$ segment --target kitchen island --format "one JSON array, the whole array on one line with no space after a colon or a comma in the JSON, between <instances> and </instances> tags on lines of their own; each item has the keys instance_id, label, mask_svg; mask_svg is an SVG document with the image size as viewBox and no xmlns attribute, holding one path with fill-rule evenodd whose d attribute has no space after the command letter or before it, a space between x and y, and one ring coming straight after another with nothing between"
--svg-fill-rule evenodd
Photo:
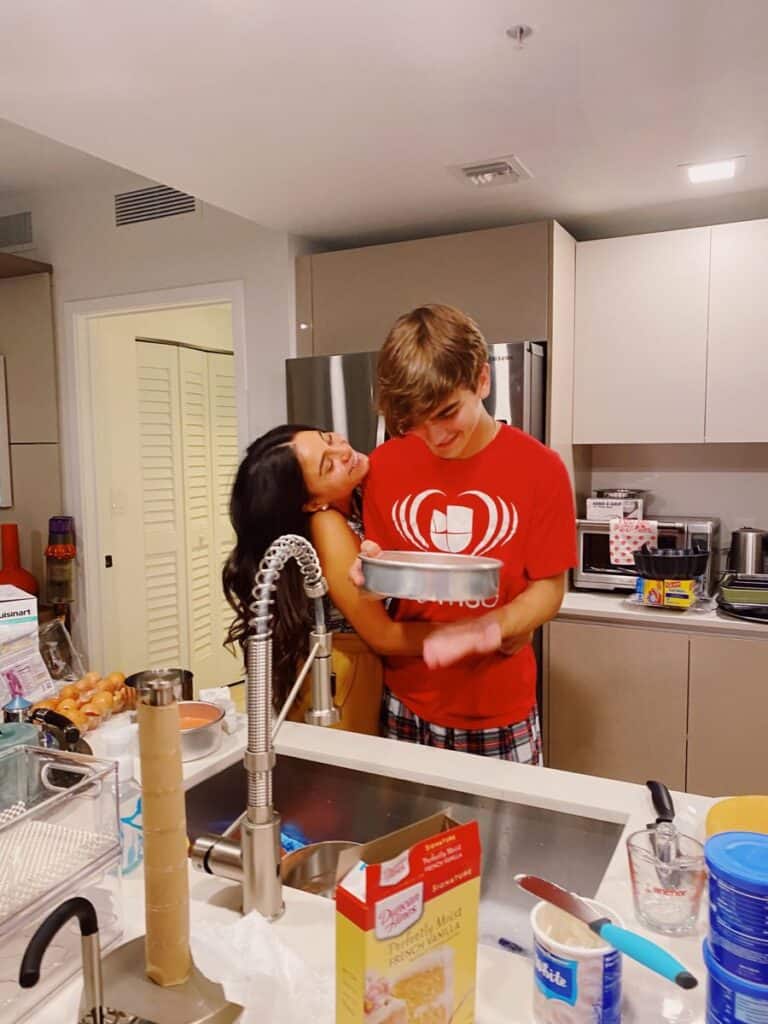
<instances>
[{"instance_id":1,"label":"kitchen island","mask_svg":"<svg viewBox=\"0 0 768 1024\"><path fill-rule=\"evenodd\" d=\"M569 822L591 821L611 827L614 838L594 896L620 914L628 926L642 932L634 918L625 851L626 836L653 818L646 789L638 785L527 766L287 722L278 736L276 778L289 763L304 762L309 773L321 766L451 791L464 800L469 793L479 800L514 804L542 815L564 815ZM624 966L625 1022L704 1022L705 977L700 950L707 917L702 912L697 935L661 942L701 980L699 988L687 994L625 958ZM511 953L484 940L478 951L477 1024L526 1024L531 1021L533 974L529 934L521 937L524 954ZM285 888L286 914L273 926L277 935L315 968L333 977L334 915L331 901ZM193 872L191 878L193 928L202 928L208 920L234 919L237 885ZM244 732L240 730L226 739L217 754L185 766L185 779L193 801L195 785L211 780L237 761L244 746ZM36 1024L56 1024L75 1019L80 979L74 979L30 1019ZM709 799L675 793L681 829L701 835ZM143 888L140 880L125 881L126 939L143 931ZM565 869L573 854L566 843L554 852ZM541 864L528 861L514 865L514 870L537 872ZM486 847L483 862L491 863L495 851Z\"/></svg>"}]
</instances>

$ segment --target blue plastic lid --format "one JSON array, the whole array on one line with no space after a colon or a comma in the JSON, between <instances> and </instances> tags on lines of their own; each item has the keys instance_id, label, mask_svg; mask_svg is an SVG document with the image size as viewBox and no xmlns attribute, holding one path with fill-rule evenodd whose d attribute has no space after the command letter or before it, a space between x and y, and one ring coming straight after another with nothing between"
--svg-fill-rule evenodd
<instances>
[{"instance_id":1,"label":"blue plastic lid","mask_svg":"<svg viewBox=\"0 0 768 1024\"><path fill-rule=\"evenodd\" d=\"M741 978L726 970L715 958L708 940L703 942L703 956L706 967L714 979L724 986L739 994L748 996L757 1001L762 1001L768 1005L768 985L762 985Z\"/></svg>"},{"instance_id":2,"label":"blue plastic lid","mask_svg":"<svg viewBox=\"0 0 768 1024\"><path fill-rule=\"evenodd\" d=\"M706 842L705 849L706 861L711 873L734 887L744 889L758 895L768 895L768 835L749 832L723 832L712 837Z\"/></svg>"}]
</instances>

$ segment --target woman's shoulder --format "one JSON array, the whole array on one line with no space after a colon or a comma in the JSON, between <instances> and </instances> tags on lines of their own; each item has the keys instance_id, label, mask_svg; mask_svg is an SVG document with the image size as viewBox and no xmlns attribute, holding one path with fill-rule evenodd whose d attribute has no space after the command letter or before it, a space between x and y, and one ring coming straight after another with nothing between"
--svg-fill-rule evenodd
<instances>
[{"instance_id":1,"label":"woman's shoulder","mask_svg":"<svg viewBox=\"0 0 768 1024\"><path fill-rule=\"evenodd\" d=\"M320 541L349 534L359 537L362 528L359 518L354 514L348 518L335 508L328 508L314 513L310 519L310 531L312 540L316 543Z\"/></svg>"}]
</instances>

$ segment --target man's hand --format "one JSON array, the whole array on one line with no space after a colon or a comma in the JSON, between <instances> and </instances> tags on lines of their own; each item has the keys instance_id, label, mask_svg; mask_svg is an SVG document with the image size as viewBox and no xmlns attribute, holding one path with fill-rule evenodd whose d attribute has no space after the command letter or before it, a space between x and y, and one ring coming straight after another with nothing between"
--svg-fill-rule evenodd
<instances>
[{"instance_id":1,"label":"man's hand","mask_svg":"<svg viewBox=\"0 0 768 1024\"><path fill-rule=\"evenodd\" d=\"M360 558L357 558L349 569L349 577L352 583L359 588L364 588L364 578ZM361 545L360 553L366 557L375 558L380 556L382 550L380 546L374 542L369 540L364 540Z\"/></svg>"},{"instance_id":2,"label":"man's hand","mask_svg":"<svg viewBox=\"0 0 768 1024\"><path fill-rule=\"evenodd\" d=\"M423 647L423 658L429 668L436 668L448 666L470 655L485 654L500 650L502 643L502 635L500 623L494 618L484 616L445 625L438 628L425 639Z\"/></svg>"}]
</instances>

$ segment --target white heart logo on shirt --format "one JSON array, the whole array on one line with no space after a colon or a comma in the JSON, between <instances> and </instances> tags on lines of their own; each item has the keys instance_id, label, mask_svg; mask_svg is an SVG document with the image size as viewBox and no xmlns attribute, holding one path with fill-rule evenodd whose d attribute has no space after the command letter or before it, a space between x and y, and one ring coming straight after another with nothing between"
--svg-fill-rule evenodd
<instances>
[{"instance_id":1,"label":"white heart logo on shirt","mask_svg":"<svg viewBox=\"0 0 768 1024\"><path fill-rule=\"evenodd\" d=\"M430 525L430 539L437 550L450 553L460 553L468 546L472 538L473 511L470 507L455 505L448 505L445 513L437 509L433 510Z\"/></svg>"},{"instance_id":2,"label":"white heart logo on shirt","mask_svg":"<svg viewBox=\"0 0 768 1024\"><path fill-rule=\"evenodd\" d=\"M421 525L419 515L421 508L427 498L437 495L447 498L446 492L435 489L428 489L395 502L392 508L392 520L397 531L411 546L425 551L436 550L448 553L464 553L472 555L480 555L494 548L507 544L516 533L518 526L518 513L515 505L504 501L500 496L491 497L484 492L473 490L462 492L458 497L475 497L485 506L488 520L484 534L478 538L475 534L476 517L474 509L469 506L448 503L442 508L432 507L428 523ZM432 547L424 536L425 531L428 535Z\"/></svg>"}]
</instances>

